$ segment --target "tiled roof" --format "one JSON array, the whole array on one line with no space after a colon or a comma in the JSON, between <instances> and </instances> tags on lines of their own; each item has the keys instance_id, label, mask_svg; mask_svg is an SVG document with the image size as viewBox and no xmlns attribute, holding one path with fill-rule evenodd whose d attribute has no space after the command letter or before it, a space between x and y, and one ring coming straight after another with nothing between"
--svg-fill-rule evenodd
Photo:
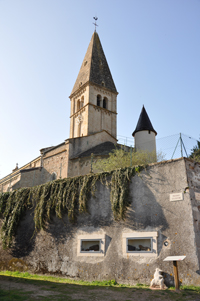
<instances>
[{"instance_id":1,"label":"tiled roof","mask_svg":"<svg viewBox=\"0 0 200 301\"><path fill-rule=\"evenodd\" d=\"M80 87L81 86L88 82L89 82L102 86L102 85L106 88L112 91L117 93L117 91L111 74L104 52L98 35L95 31L92 36L91 40L86 53L81 67L77 78L75 84L71 93L71 95L77 91Z\"/></svg>"},{"instance_id":2,"label":"tiled roof","mask_svg":"<svg viewBox=\"0 0 200 301\"><path fill-rule=\"evenodd\" d=\"M94 156L103 155L108 155L110 152L116 148L121 148L121 145L115 144L111 142L105 142L91 148L90 149L79 154L72 158L69 159L72 159L86 157L87 157L91 156L92 152Z\"/></svg>"}]
</instances>

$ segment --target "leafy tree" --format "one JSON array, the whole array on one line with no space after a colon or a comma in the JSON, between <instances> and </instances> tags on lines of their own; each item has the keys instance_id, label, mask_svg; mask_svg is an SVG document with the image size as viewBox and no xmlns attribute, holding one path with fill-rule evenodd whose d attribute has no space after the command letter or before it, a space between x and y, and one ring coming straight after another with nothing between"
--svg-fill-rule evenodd
<instances>
[{"instance_id":1,"label":"leafy tree","mask_svg":"<svg viewBox=\"0 0 200 301\"><path fill-rule=\"evenodd\" d=\"M189 157L190 158L196 161L200 162L200 141L197 141L197 145L194 147L193 148L191 151L191 153Z\"/></svg>"},{"instance_id":2,"label":"leafy tree","mask_svg":"<svg viewBox=\"0 0 200 301\"><path fill-rule=\"evenodd\" d=\"M111 153L109 153L109 158L98 160L96 161L93 166L95 171L109 171L114 170L119 168L123 168L132 166L141 165L146 165L146 164L160 161L164 159L164 155L162 153L156 154L156 152L155 151L151 152L145 151L139 150L141 151L135 151L134 149L127 151L122 148L120 149L115 148Z\"/></svg>"}]
</instances>

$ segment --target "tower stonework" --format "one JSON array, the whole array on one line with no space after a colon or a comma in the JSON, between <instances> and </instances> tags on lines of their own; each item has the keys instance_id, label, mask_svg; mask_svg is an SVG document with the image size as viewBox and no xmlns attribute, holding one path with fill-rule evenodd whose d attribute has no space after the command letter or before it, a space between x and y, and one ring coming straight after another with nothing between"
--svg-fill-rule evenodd
<instances>
[{"instance_id":1,"label":"tower stonework","mask_svg":"<svg viewBox=\"0 0 200 301\"><path fill-rule=\"evenodd\" d=\"M98 34L94 32L89 45L70 97L71 104L70 125L70 138L74 138L86 136L106 131L112 138L116 139L117 105L117 91L105 56Z\"/></svg>"}]
</instances>

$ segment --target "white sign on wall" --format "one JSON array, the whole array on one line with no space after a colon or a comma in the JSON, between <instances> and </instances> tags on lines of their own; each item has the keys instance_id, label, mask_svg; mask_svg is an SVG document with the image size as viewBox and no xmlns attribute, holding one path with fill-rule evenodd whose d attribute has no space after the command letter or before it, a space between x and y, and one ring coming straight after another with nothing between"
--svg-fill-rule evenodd
<instances>
[{"instance_id":1,"label":"white sign on wall","mask_svg":"<svg viewBox=\"0 0 200 301\"><path fill-rule=\"evenodd\" d=\"M181 261L185 259L187 257L185 256L170 256L166 257L163 261Z\"/></svg>"},{"instance_id":2,"label":"white sign on wall","mask_svg":"<svg viewBox=\"0 0 200 301\"><path fill-rule=\"evenodd\" d=\"M170 201L179 201L183 200L183 193L174 193L170 194Z\"/></svg>"}]
</instances>

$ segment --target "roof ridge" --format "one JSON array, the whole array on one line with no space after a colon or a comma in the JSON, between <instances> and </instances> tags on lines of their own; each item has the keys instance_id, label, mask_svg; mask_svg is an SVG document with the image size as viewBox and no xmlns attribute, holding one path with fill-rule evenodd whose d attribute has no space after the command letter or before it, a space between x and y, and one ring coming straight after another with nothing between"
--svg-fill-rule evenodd
<instances>
[{"instance_id":1,"label":"roof ridge","mask_svg":"<svg viewBox=\"0 0 200 301\"><path fill-rule=\"evenodd\" d=\"M93 40L92 47L92 54L90 58L90 63L89 76L89 81L90 83L91 69L92 60L94 45L94 36L96 32L94 31L93 35L92 36Z\"/></svg>"}]
</instances>

